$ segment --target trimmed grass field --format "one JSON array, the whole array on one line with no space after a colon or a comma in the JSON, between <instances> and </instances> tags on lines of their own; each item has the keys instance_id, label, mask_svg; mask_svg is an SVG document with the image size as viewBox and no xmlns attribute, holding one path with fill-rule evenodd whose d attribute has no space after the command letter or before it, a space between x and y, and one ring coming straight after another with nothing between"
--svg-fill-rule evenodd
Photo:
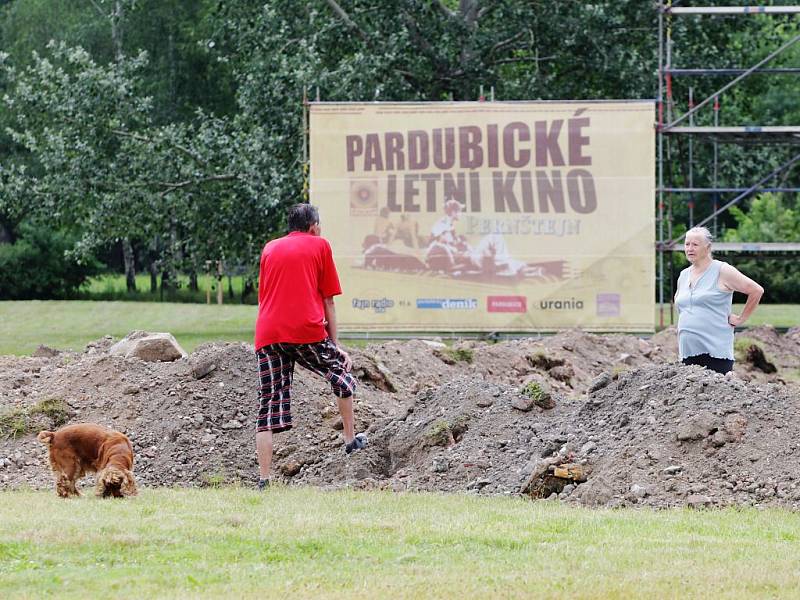
<instances>
[{"instance_id":1,"label":"trimmed grass field","mask_svg":"<svg viewBox=\"0 0 800 600\"><path fill-rule=\"evenodd\" d=\"M119 501L90 498L63 501L50 492L0 492L0 587L4 598L196 597L355 598L632 598L746 598L750 597L793 598L800 596L800 515L791 512L746 510L705 511L591 510L513 498L486 498L463 495L397 494L382 492L323 492L310 488L276 488L264 494L240 488L193 490L151 489L136 498Z\"/></svg>"},{"instance_id":2,"label":"trimmed grass field","mask_svg":"<svg viewBox=\"0 0 800 600\"><path fill-rule=\"evenodd\" d=\"M137 329L170 332L175 336L184 349L190 352L199 344L209 341L252 341L257 307L245 305L221 305L143 302L41 301L23 301L19 302L0 302L0 354L30 354L41 344L61 349L82 350L88 342L109 334L118 339Z\"/></svg>"},{"instance_id":3,"label":"trimmed grass field","mask_svg":"<svg viewBox=\"0 0 800 600\"><path fill-rule=\"evenodd\" d=\"M0 305L0 355L7 354L25 355L34 351L40 343L60 349L82 350L87 343L108 334L120 339L135 329L171 332L188 352L206 341L252 341L257 307L249 305L217 305L146 302L61 301L2 301ZM770 324L781 327L800 326L800 305L773 305L760 305L747 325ZM741 311L741 305L735 305L734 310ZM667 325L669 321L668 311L665 316Z\"/></svg>"}]
</instances>

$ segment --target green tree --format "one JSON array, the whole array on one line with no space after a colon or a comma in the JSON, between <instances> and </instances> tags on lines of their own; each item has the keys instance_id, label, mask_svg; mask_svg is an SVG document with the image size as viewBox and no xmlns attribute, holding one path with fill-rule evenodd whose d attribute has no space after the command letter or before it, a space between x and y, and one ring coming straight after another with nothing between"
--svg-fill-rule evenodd
<instances>
[{"instance_id":1,"label":"green tree","mask_svg":"<svg viewBox=\"0 0 800 600\"><path fill-rule=\"evenodd\" d=\"M724 238L726 242L783 242L800 240L800 212L786 205L780 194L766 193L758 196L752 201L748 213L735 206L730 209L738 225L737 227L726 231Z\"/></svg>"},{"instance_id":2,"label":"green tree","mask_svg":"<svg viewBox=\"0 0 800 600\"><path fill-rule=\"evenodd\" d=\"M777 194L767 193L757 196L752 202L748 213L734 206L731 211L738 224L736 228L727 229L724 239L727 242L795 242L800 240L800 211L792 207ZM737 267L749 276L762 284L765 289L765 299L772 302L797 302L800 288L800 267L792 256L791 258L746 259L738 262Z\"/></svg>"}]
</instances>

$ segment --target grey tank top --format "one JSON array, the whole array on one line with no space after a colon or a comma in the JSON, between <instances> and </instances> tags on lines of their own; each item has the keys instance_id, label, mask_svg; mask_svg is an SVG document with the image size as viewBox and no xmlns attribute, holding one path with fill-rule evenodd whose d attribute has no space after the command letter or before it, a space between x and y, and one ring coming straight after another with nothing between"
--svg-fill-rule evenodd
<instances>
[{"instance_id":1,"label":"grey tank top","mask_svg":"<svg viewBox=\"0 0 800 600\"><path fill-rule=\"evenodd\" d=\"M731 313L733 293L720 290L718 286L719 276L723 263L714 259L711 264L690 288L689 268L683 270L679 276L676 302L679 315L678 326L679 355L681 359L702 354L708 354L712 357L716 358L733 360L734 328L728 324L728 317Z\"/></svg>"}]
</instances>

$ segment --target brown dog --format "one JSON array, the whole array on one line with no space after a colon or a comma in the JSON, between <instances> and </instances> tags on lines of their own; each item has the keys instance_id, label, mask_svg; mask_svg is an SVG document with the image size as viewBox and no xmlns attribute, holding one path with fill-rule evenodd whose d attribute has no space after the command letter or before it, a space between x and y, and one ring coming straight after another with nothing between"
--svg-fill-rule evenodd
<instances>
[{"instance_id":1,"label":"brown dog","mask_svg":"<svg viewBox=\"0 0 800 600\"><path fill-rule=\"evenodd\" d=\"M75 483L87 473L98 472L95 490L96 496L109 497L135 496L137 492L135 481L132 473L133 457L132 444L124 434L99 425L86 423L66 426L54 432L42 431L37 435L38 439L49 446L49 460L56 479L56 492L61 497L80 496Z\"/></svg>"}]
</instances>

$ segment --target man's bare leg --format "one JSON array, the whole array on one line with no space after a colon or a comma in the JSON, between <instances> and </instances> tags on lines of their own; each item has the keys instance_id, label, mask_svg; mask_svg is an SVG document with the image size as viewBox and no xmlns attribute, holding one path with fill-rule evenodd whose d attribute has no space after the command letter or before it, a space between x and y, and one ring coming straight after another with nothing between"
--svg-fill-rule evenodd
<instances>
[{"instance_id":1,"label":"man's bare leg","mask_svg":"<svg viewBox=\"0 0 800 600\"><path fill-rule=\"evenodd\" d=\"M271 430L256 432L256 447L259 466L259 473L260 479L265 480L269 478L273 452L273 436ZM351 413L352 416L352 408Z\"/></svg>"},{"instance_id":2,"label":"man's bare leg","mask_svg":"<svg viewBox=\"0 0 800 600\"><path fill-rule=\"evenodd\" d=\"M346 398L337 397L338 410L342 419L343 427L343 432L345 443L349 443L353 441L355 436L354 429L353 396Z\"/></svg>"}]
</instances>

